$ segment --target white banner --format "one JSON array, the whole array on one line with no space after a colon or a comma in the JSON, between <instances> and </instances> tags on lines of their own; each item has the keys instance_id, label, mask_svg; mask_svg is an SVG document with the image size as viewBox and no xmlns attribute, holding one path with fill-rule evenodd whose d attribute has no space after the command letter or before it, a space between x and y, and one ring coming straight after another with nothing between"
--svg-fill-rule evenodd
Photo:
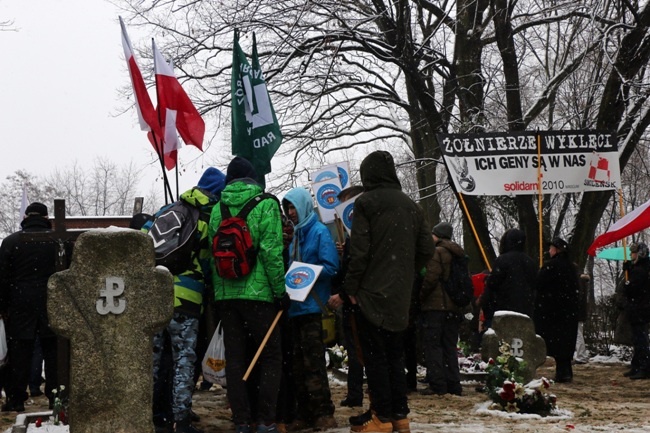
<instances>
[{"instance_id":1,"label":"white banner","mask_svg":"<svg viewBox=\"0 0 650 433\"><path fill-rule=\"evenodd\" d=\"M609 133L585 130L581 131L555 131L512 133L438 135L438 139L447 167L458 192L468 195L505 195L538 194L540 186L542 193L574 193L590 191L615 190L620 188L619 156L616 135Z\"/></svg>"}]
</instances>

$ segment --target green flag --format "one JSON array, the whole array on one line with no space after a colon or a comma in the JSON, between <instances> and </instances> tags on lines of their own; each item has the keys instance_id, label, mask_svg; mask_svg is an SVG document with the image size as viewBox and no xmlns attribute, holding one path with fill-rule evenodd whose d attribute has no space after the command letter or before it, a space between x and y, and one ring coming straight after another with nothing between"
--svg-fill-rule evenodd
<instances>
[{"instance_id":1,"label":"green flag","mask_svg":"<svg viewBox=\"0 0 650 433\"><path fill-rule=\"evenodd\" d=\"M238 32L235 30L233 46L233 60L231 84L232 100L232 151L233 155L244 157L252 163L258 175L258 179L264 187L264 175L271 171L270 161L282 142L282 136L279 124L270 100L263 74L260 67L257 50L255 37L253 33L253 48L252 67L248 62L239 44Z\"/></svg>"}]
</instances>

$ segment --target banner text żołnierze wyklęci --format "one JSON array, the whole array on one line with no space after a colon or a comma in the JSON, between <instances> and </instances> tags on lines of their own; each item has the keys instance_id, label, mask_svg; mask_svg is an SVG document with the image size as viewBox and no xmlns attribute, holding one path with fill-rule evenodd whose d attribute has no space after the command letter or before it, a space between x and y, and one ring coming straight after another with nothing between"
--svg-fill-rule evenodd
<instances>
[{"instance_id":1,"label":"banner text \u017co\u0142nierze wykl\u0119ci","mask_svg":"<svg viewBox=\"0 0 650 433\"><path fill-rule=\"evenodd\" d=\"M556 131L509 133L463 134L438 134L438 140L445 160L458 192L469 195L499 195L538 194L540 185L543 193L566 193L616 189L620 188L620 174L616 136L610 132L586 131ZM540 148L538 153L538 136ZM537 182L539 173L541 181Z\"/></svg>"}]
</instances>

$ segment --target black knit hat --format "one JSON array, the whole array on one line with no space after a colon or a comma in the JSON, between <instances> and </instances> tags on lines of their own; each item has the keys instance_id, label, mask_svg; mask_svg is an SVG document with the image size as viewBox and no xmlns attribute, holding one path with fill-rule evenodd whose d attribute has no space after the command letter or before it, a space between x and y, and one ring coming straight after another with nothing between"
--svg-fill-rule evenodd
<instances>
[{"instance_id":1,"label":"black knit hat","mask_svg":"<svg viewBox=\"0 0 650 433\"><path fill-rule=\"evenodd\" d=\"M450 240L453 235L453 228L451 224L447 222L441 222L433 227L432 233L439 238L446 239Z\"/></svg>"},{"instance_id":2,"label":"black knit hat","mask_svg":"<svg viewBox=\"0 0 650 433\"><path fill-rule=\"evenodd\" d=\"M568 247L568 244L564 239L557 237L551 241L550 245L551 245L563 251L566 251Z\"/></svg>"},{"instance_id":3,"label":"black knit hat","mask_svg":"<svg viewBox=\"0 0 650 433\"><path fill-rule=\"evenodd\" d=\"M637 243L634 243L630 244L629 248L631 253L637 253L638 257L640 258L644 258L648 257L649 252L649 248L648 247L645 243L639 243L641 242Z\"/></svg>"},{"instance_id":4,"label":"black knit hat","mask_svg":"<svg viewBox=\"0 0 650 433\"><path fill-rule=\"evenodd\" d=\"M257 180L257 174L252 164L246 159L242 157L236 156L229 164L227 168L226 179L226 183L230 183L232 181L237 179L248 178L252 179Z\"/></svg>"},{"instance_id":5,"label":"black knit hat","mask_svg":"<svg viewBox=\"0 0 650 433\"><path fill-rule=\"evenodd\" d=\"M25 216L36 216L47 217L48 215L48 210L47 206L39 202L33 202L26 208L25 212Z\"/></svg>"}]
</instances>

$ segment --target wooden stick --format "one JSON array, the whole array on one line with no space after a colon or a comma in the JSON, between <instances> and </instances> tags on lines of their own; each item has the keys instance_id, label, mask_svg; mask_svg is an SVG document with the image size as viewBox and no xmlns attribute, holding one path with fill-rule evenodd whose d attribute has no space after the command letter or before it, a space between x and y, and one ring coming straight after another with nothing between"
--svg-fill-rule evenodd
<instances>
[{"instance_id":1,"label":"wooden stick","mask_svg":"<svg viewBox=\"0 0 650 433\"><path fill-rule=\"evenodd\" d=\"M343 225L342 221L339 216L335 214L335 225L339 241L342 245L345 241L345 229Z\"/></svg>"},{"instance_id":2,"label":"wooden stick","mask_svg":"<svg viewBox=\"0 0 650 433\"><path fill-rule=\"evenodd\" d=\"M279 320L283 310L279 310L277 314L260 345L245 374L243 377L243 381L246 381L251 373L260 355L272 333Z\"/></svg>"},{"instance_id":3,"label":"wooden stick","mask_svg":"<svg viewBox=\"0 0 650 433\"><path fill-rule=\"evenodd\" d=\"M539 222L538 226L539 236L539 268L541 269L543 265L543 208L542 174L541 171L541 136L538 132L537 137L537 155L538 159L537 170L538 194L538 218Z\"/></svg>"}]
</instances>

